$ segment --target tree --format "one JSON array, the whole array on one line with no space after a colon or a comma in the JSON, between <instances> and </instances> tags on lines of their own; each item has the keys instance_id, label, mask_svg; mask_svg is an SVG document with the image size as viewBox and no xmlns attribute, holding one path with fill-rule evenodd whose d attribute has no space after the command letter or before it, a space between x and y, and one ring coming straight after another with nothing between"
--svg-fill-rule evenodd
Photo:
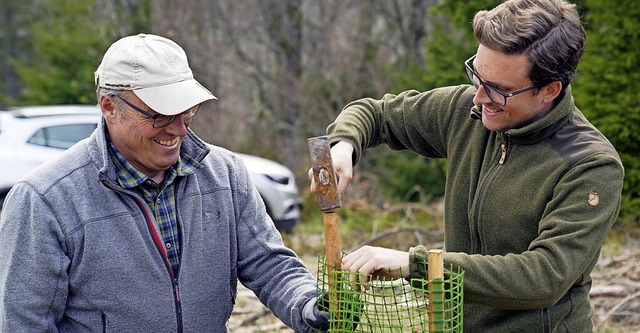
<instances>
[{"instance_id":1,"label":"tree","mask_svg":"<svg viewBox=\"0 0 640 333\"><path fill-rule=\"evenodd\" d=\"M25 24L29 2L20 0L4 0L0 2L0 15L2 23L2 29L0 29L0 70L2 74L0 82L0 107L4 107L19 98L19 93L21 84L17 73L12 63L18 56L24 54L24 51L28 49L28 44L25 38L26 33Z\"/></svg>"},{"instance_id":2,"label":"tree","mask_svg":"<svg viewBox=\"0 0 640 333\"><path fill-rule=\"evenodd\" d=\"M100 60L100 55L105 49L108 28L96 24L92 18L93 2L82 0L54 0L33 3L34 7L27 19L28 39L30 43L31 51L28 55L15 57L12 61L22 82L21 99L28 104L86 104L95 103L95 91L93 74Z\"/></svg>"}]
</instances>

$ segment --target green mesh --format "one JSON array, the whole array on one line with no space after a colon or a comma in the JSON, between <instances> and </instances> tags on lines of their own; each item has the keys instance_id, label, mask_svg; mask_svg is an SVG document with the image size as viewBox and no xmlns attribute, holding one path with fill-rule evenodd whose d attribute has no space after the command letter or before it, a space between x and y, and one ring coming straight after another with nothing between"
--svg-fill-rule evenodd
<instances>
[{"instance_id":1,"label":"green mesh","mask_svg":"<svg viewBox=\"0 0 640 333\"><path fill-rule=\"evenodd\" d=\"M367 287L358 281L350 281L346 273L339 270L333 270L330 279L327 272L326 257L320 256L318 262L318 284L319 294L318 305L331 313L329 333L343 332L463 332L463 286L464 270L450 266L445 271L445 280L430 281L426 279L413 279L409 282L405 279L388 280L370 279L370 283ZM431 284L433 305L429 307L429 284ZM425 271L428 264L424 261Z\"/></svg>"}]
</instances>

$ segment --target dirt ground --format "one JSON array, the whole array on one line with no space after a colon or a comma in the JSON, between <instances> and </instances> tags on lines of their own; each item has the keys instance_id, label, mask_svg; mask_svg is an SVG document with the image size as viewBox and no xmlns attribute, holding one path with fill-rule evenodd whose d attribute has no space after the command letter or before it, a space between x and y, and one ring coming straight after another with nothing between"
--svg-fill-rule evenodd
<instances>
[{"instance_id":1,"label":"dirt ground","mask_svg":"<svg viewBox=\"0 0 640 333\"><path fill-rule=\"evenodd\" d=\"M600 259L592 275L594 282L590 294L595 310L594 318L599 332L640 332L640 240L632 240L622 248L613 248L605 246Z\"/></svg>"},{"instance_id":2,"label":"dirt ground","mask_svg":"<svg viewBox=\"0 0 640 333\"><path fill-rule=\"evenodd\" d=\"M640 332L640 240L633 240L628 242L623 246L604 246L600 260L592 275L594 282L591 293L592 303L595 309L594 320L597 326L598 332L605 333ZM276 333L292 333L293 331L285 326L262 305L251 291L240 287L237 303L228 326L230 332L247 333L267 332ZM313 272L318 271L315 267L317 258L303 258Z\"/></svg>"}]
</instances>

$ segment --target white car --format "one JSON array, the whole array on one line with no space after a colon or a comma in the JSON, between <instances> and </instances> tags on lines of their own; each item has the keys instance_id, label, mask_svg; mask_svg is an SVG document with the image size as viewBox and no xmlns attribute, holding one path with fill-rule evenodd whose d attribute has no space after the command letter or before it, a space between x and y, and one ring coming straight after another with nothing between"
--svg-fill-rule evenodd
<instances>
[{"instance_id":1,"label":"white car","mask_svg":"<svg viewBox=\"0 0 640 333\"><path fill-rule=\"evenodd\" d=\"M80 140L89 136L97 126L102 116L97 106L87 105L60 105L58 106L35 106L15 108L7 111L0 111L0 207L2 206L5 196L17 181L37 166L58 155ZM238 153L245 163L254 184L258 190L276 227L282 232L291 232L300 219L301 201L293 172L282 164L259 157Z\"/></svg>"}]
</instances>

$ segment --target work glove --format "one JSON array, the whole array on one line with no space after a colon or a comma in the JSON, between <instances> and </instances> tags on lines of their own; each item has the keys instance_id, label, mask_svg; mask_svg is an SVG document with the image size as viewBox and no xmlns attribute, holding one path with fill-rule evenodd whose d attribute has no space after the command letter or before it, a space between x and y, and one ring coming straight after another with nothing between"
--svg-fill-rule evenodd
<instances>
[{"instance_id":1,"label":"work glove","mask_svg":"<svg viewBox=\"0 0 640 333\"><path fill-rule=\"evenodd\" d=\"M321 332L328 332L330 325L329 321L330 319L330 314L328 310L328 297L326 293L320 298L321 302L318 302L318 298L314 297L309 300L303 308L302 315L303 321L309 326ZM325 307L324 301L326 297L327 302Z\"/></svg>"},{"instance_id":2,"label":"work glove","mask_svg":"<svg viewBox=\"0 0 640 333\"><path fill-rule=\"evenodd\" d=\"M313 298L306 303L302 313L303 321L309 326L321 332L328 332L330 327L330 322L331 316L329 312L329 295L325 292L318 298ZM346 332L350 332L355 331L360 320L360 316L363 310L363 303L354 293L347 293L342 295L345 299L340 302L342 306L346 306L340 311L344 316L341 321L340 327Z\"/></svg>"}]
</instances>

